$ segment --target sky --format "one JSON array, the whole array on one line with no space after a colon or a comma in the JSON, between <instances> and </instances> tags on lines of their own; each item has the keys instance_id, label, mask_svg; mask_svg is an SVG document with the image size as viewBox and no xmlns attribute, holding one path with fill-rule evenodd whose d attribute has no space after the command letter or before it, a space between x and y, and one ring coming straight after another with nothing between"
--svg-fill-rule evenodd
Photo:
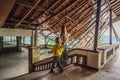
<instances>
[{"instance_id":1,"label":"sky","mask_svg":"<svg viewBox=\"0 0 120 80\"><path fill-rule=\"evenodd\" d=\"M120 36L120 20L114 23L113 24L114 27L118 35Z\"/></svg>"},{"instance_id":2,"label":"sky","mask_svg":"<svg viewBox=\"0 0 120 80\"><path fill-rule=\"evenodd\" d=\"M120 21L116 21L118 22L113 23L113 27L114 27L118 35L120 36ZM104 35L108 35L109 37L109 29L107 29L107 30L104 34Z\"/></svg>"}]
</instances>

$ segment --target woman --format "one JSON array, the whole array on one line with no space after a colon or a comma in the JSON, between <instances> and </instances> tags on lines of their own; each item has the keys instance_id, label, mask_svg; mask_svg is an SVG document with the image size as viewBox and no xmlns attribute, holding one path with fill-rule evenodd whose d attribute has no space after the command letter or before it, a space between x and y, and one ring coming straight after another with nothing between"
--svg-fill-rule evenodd
<instances>
[{"instance_id":1,"label":"woman","mask_svg":"<svg viewBox=\"0 0 120 80\"><path fill-rule=\"evenodd\" d=\"M48 52L51 53L55 54L54 55L54 59L53 62L52 67L49 73L54 73L55 63L57 63L57 67L61 70L60 71L58 71L62 73L63 71L63 67L61 63L60 62L62 53L64 49L63 48L62 43L59 37L56 37L55 41L56 43L57 44L53 47L52 51Z\"/></svg>"}]
</instances>

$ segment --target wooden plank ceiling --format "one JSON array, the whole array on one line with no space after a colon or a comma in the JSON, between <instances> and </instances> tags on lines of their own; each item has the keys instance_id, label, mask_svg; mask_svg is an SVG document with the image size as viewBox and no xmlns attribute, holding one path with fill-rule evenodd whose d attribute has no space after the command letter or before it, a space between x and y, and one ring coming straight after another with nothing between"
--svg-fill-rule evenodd
<instances>
[{"instance_id":1,"label":"wooden plank ceiling","mask_svg":"<svg viewBox=\"0 0 120 80\"><path fill-rule=\"evenodd\" d=\"M120 16L120 0L110 0L110 4L113 11L117 16Z\"/></svg>"},{"instance_id":2,"label":"wooden plank ceiling","mask_svg":"<svg viewBox=\"0 0 120 80\"><path fill-rule=\"evenodd\" d=\"M31 29L35 29L35 25L36 27L37 25L38 29L48 30L54 33L60 32L61 28L61 26L66 26L67 28L67 30L70 36L70 40L74 39L78 39L80 40L84 35L85 34L92 34L88 36L90 37L92 35L93 38L94 32L93 33L92 30L88 32L87 31L93 27L95 26L95 22L96 18L95 16L96 10L96 0L16 0L16 2L7 19L3 26L5 28L18 28ZM106 21L108 21L106 17L106 19L104 19L105 13L109 10L107 1L102 0L102 4L101 7L103 7L101 11L101 31L104 28L102 24ZM114 13L118 16L120 16L120 0L110 0L110 4L112 8ZM94 27L93 30L94 31ZM86 40L88 40L87 38Z\"/></svg>"}]
</instances>

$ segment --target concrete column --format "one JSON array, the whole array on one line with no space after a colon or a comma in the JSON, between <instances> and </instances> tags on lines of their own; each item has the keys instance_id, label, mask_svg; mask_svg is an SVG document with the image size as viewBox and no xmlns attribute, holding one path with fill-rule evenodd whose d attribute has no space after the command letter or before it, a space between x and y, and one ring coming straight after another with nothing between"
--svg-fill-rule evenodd
<instances>
[{"instance_id":1,"label":"concrete column","mask_svg":"<svg viewBox=\"0 0 120 80\"><path fill-rule=\"evenodd\" d=\"M38 33L37 29L32 31L31 42L31 46L33 47L34 46L38 46Z\"/></svg>"},{"instance_id":2,"label":"concrete column","mask_svg":"<svg viewBox=\"0 0 120 80\"><path fill-rule=\"evenodd\" d=\"M100 20L100 16L101 6L101 0L98 0L97 5L96 20L95 32L94 43L94 51L97 51L98 45L98 39L99 33L99 29L100 23L99 25Z\"/></svg>"},{"instance_id":3,"label":"concrete column","mask_svg":"<svg viewBox=\"0 0 120 80\"><path fill-rule=\"evenodd\" d=\"M37 27L34 28L36 29L32 31L31 43L31 47L29 47L29 55L28 53L29 59L29 73L33 72L34 70L33 64L39 61L40 61L40 47L38 45L38 32Z\"/></svg>"},{"instance_id":4,"label":"concrete column","mask_svg":"<svg viewBox=\"0 0 120 80\"><path fill-rule=\"evenodd\" d=\"M34 71L33 68L32 57L33 57L32 53L33 55L32 51L32 47L30 47L29 50L28 58L29 70L28 68L29 72L30 73Z\"/></svg>"},{"instance_id":5,"label":"concrete column","mask_svg":"<svg viewBox=\"0 0 120 80\"><path fill-rule=\"evenodd\" d=\"M34 30L32 30L31 42L31 45L33 48L34 44Z\"/></svg>"},{"instance_id":6,"label":"concrete column","mask_svg":"<svg viewBox=\"0 0 120 80\"><path fill-rule=\"evenodd\" d=\"M35 31L34 38L34 46L38 46L38 32L37 27L35 27Z\"/></svg>"},{"instance_id":7,"label":"concrete column","mask_svg":"<svg viewBox=\"0 0 120 80\"><path fill-rule=\"evenodd\" d=\"M3 37L1 35L0 40L0 51L2 51L3 45Z\"/></svg>"},{"instance_id":8,"label":"concrete column","mask_svg":"<svg viewBox=\"0 0 120 80\"><path fill-rule=\"evenodd\" d=\"M21 37L19 36L17 36L17 51L20 52L21 50Z\"/></svg>"},{"instance_id":9,"label":"concrete column","mask_svg":"<svg viewBox=\"0 0 120 80\"><path fill-rule=\"evenodd\" d=\"M31 42L31 46L33 47L34 46L38 46L38 31L37 30L33 31L35 30L32 31Z\"/></svg>"}]
</instances>

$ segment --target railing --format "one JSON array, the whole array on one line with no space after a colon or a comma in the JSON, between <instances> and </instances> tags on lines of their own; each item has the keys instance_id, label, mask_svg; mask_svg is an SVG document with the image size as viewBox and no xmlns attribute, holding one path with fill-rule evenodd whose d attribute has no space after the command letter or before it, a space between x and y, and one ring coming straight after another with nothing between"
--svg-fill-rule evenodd
<instances>
[{"instance_id":1,"label":"railing","mask_svg":"<svg viewBox=\"0 0 120 80\"><path fill-rule=\"evenodd\" d=\"M113 48L110 48L107 52L106 58L109 58L109 56L113 55L119 47L119 44L116 44L111 47Z\"/></svg>"},{"instance_id":2,"label":"railing","mask_svg":"<svg viewBox=\"0 0 120 80\"><path fill-rule=\"evenodd\" d=\"M106 58L108 59L113 53L113 49L109 50L106 54L107 54Z\"/></svg>"},{"instance_id":3,"label":"railing","mask_svg":"<svg viewBox=\"0 0 120 80\"><path fill-rule=\"evenodd\" d=\"M73 64L76 66L76 65L79 66L85 67L89 67L97 69L101 69L104 65L105 64L111 59L116 51L119 47L119 44L115 44L113 45L108 46L104 46L100 48L99 47L99 51L88 50L84 49L76 49L78 48L70 50L69 49L69 54L68 54L69 56L68 57L66 66ZM42 60L33 64L32 65L32 60L30 63L29 68L29 72L41 71L51 69L52 65L53 57L49 57L51 58L48 58L44 60ZM30 59L31 61L31 56ZM101 55L103 56L100 56Z\"/></svg>"},{"instance_id":4,"label":"railing","mask_svg":"<svg viewBox=\"0 0 120 80\"><path fill-rule=\"evenodd\" d=\"M85 67L87 63L87 56L75 54L71 55L69 55L67 61L67 65L65 66L67 66L71 64L75 64L83 67L84 66ZM51 69L52 65L53 57L50 57L50 58L43 60L34 64L33 65L33 71L41 71ZM56 67L56 66L55 65L55 67Z\"/></svg>"},{"instance_id":5,"label":"railing","mask_svg":"<svg viewBox=\"0 0 120 80\"><path fill-rule=\"evenodd\" d=\"M118 45L116 46L115 47L115 52L119 47L119 45Z\"/></svg>"}]
</instances>

